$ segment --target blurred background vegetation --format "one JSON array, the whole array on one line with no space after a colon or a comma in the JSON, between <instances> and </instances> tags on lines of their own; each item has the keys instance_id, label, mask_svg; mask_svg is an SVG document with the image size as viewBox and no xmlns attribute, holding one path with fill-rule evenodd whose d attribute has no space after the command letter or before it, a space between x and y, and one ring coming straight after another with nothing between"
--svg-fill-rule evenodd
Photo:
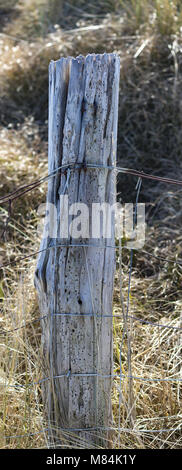
<instances>
[{"instance_id":1,"label":"blurred background vegetation","mask_svg":"<svg viewBox=\"0 0 182 470\"><path fill-rule=\"evenodd\" d=\"M0 0L0 162L1 168L0 193L1 197L21 185L47 174L48 65L51 59L56 60L61 56L76 56L80 54L114 52L120 56L121 66L118 136L118 163L124 167L132 168L163 176L182 179L182 2L177 0L5 0ZM9 335L7 331L38 317L38 309L33 283L35 260L29 259L1 271L0 284L0 294L2 345L0 380L7 387L0 390L2 407L0 425L2 438L1 447L39 447L47 445L44 433L36 434L44 426L40 390L27 390L26 383L38 380L41 376L40 343L40 325L36 323ZM130 384L124 383L121 425L125 428L134 428L145 432L121 433L122 448L150 447L155 448L180 448L181 436L178 428L181 422L179 383L155 382L156 377L177 377L181 371L180 360L181 343L179 331L167 329L161 330L142 323L135 323L131 328L133 375L151 377L151 382L144 384L134 381L133 388L133 404L131 409ZM181 266L161 261L158 256L180 261L182 245L181 225L182 221L182 202L180 188L146 180L142 184L140 202L145 202L147 211L146 238L145 250L154 254L156 258L149 257L143 251L134 254L134 270L131 287L130 314L149 321L181 326ZM38 204L45 201L46 185L20 198L13 206L8 228L4 234L4 226L8 217L8 205L0 206L0 228L2 235L0 243L0 262L13 261L15 256L30 253L39 247L36 234ZM118 178L118 197L122 203L135 201L137 178L121 174ZM121 340L123 324L119 319L114 325L114 361L115 371L119 371L120 363L119 345ZM127 296L129 253L123 252L123 295L126 303ZM120 284L117 270L114 300L114 311L122 313L119 296ZM115 424L118 418L118 383L113 392L113 408ZM166 433L150 434L147 429L177 429ZM123 350L123 370L127 373L127 344ZM24 435L21 439L7 438L11 435ZM119 439L116 435L113 445L117 447ZM25 435L31 432L36 433L31 437Z\"/></svg>"}]
</instances>

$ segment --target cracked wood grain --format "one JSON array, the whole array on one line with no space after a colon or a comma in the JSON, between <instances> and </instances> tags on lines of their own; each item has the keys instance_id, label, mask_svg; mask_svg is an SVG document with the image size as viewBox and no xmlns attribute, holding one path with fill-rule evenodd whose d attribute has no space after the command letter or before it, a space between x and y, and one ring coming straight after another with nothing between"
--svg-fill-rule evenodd
<instances>
[{"instance_id":1,"label":"cracked wood grain","mask_svg":"<svg viewBox=\"0 0 182 470\"><path fill-rule=\"evenodd\" d=\"M35 284L38 294L41 315L49 315L42 322L42 344L45 376L52 376L52 380L44 382L43 387L44 404L49 422L58 431L53 433L53 438L64 442L64 434L59 428L85 428L112 425L111 389L112 385L110 378L79 376L81 374L97 373L101 375L111 375L113 366L112 319L101 316L112 313L113 286L115 266L115 251L105 246L114 243L114 226L112 230L112 240L101 238L94 240L96 247L56 247L60 242L60 221L64 225L63 209L60 203L60 195L67 194L69 206L76 202L84 202L90 209L93 202L114 204L116 197L115 173L106 169L87 169L87 163L109 165L116 165L119 74L119 59L115 54L91 55L84 57L61 59L49 64L49 173L64 164L72 162L85 164L85 168L70 172L68 188L65 186L68 174L58 172L48 183L47 202L54 204L57 209L57 239L42 238L41 249L53 246L46 252L42 252L38 258L35 276ZM108 432L99 432L90 433L82 431L73 433L75 441L82 442L82 447L102 445L109 436ZM70 372L67 377L53 379L53 377ZM76 243L70 233L67 244ZM54 313L66 313L71 315L62 316L50 315ZM84 242L93 245L93 239L87 238ZM89 312L94 316L83 316ZM71 313L80 314L72 317ZM104 244L105 248L98 248ZM72 373L79 374L73 377Z\"/></svg>"}]
</instances>

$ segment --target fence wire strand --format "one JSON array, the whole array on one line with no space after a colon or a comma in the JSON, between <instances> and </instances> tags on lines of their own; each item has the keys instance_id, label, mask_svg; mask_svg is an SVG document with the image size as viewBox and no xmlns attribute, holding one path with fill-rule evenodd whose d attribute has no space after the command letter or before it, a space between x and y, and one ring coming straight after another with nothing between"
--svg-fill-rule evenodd
<instances>
[{"instance_id":1,"label":"fence wire strand","mask_svg":"<svg viewBox=\"0 0 182 470\"><path fill-rule=\"evenodd\" d=\"M77 312L79 313L50 313L27 322L25 322L25 324L10 330L6 330L0 331L0 336L6 335L30 326L35 323L48 318L48 317L52 315L55 316L59 316L76 317L95 317L93 316L104 318L117 318L121 320L121 315L119 314L113 314L109 315L105 314L98 314L98 312L95 316L93 313L83 313ZM143 319L136 317L133 315L128 315L128 319L132 319L139 322L150 325L150 326L158 328L165 328L180 331L182 331L182 327L179 327L166 324L155 323L148 320Z\"/></svg>"},{"instance_id":2,"label":"fence wire strand","mask_svg":"<svg viewBox=\"0 0 182 470\"><path fill-rule=\"evenodd\" d=\"M119 427L109 426L111 427L97 426L99 427L79 428L69 428L59 427L59 431L62 432L82 432L82 431L90 433L90 432L99 430L108 431L119 431L125 433L136 433L140 434L155 433L166 433L180 430L180 426L175 427L177 428L156 429L139 429ZM33 432L20 435L12 435L4 436L4 439L12 439L29 437L37 435L42 433L49 432L50 432L50 428L45 428L45 429L38 431L33 433Z\"/></svg>"},{"instance_id":3,"label":"fence wire strand","mask_svg":"<svg viewBox=\"0 0 182 470\"><path fill-rule=\"evenodd\" d=\"M7 202L12 201L20 197L26 193L35 189L42 184L46 182L51 178L55 176L59 172L66 172L68 169L72 171L78 169L78 170L83 169L86 171L88 169L104 169L133 176L139 177L143 179L148 179L164 183L172 184L182 186L182 181L180 180L163 177L146 173L142 171L111 165L96 164L82 163L69 162L69 164L62 165L57 168L45 176L39 179L35 180L31 183L21 186L15 190L4 196L0 196L0 204Z\"/></svg>"},{"instance_id":4,"label":"fence wire strand","mask_svg":"<svg viewBox=\"0 0 182 470\"><path fill-rule=\"evenodd\" d=\"M14 260L10 261L6 263L0 264L0 269L2 269L10 266L20 262L24 260L29 259L51 249L60 248L83 247L88 248L86 247L98 248L102 249L109 248L116 250L119 250L119 246L115 245L103 245L89 244L83 243L85 244L77 243L78 244L70 243L72 244L64 243L59 243L61 244L52 245L40 250L35 251L28 255L18 257ZM179 266L182 267L182 260L181 262L167 258L159 256L141 249L140 252L161 261L174 264ZM123 248L129 249L127 247L123 246Z\"/></svg>"},{"instance_id":5,"label":"fence wire strand","mask_svg":"<svg viewBox=\"0 0 182 470\"><path fill-rule=\"evenodd\" d=\"M70 370L55 376L52 374L53 368L51 366L51 373L50 377L45 377L35 382L23 384L0 383L4 388L8 387L21 388L26 389L30 387L39 385L46 381L51 380L54 388L54 381L62 378L70 380L74 377L97 377L96 393L95 397L96 401L96 426L88 428L69 428L59 427L60 432L89 432L101 430L113 430L119 432L119 448L120 444L121 433L134 433L138 434L165 433L178 431L181 427L158 429L135 429L135 423L131 420L131 428L125 428L121 426L122 389L124 380L128 379L130 386L130 406L132 402L132 392L133 380L138 380L144 382L182 382L182 378L177 377L155 378L137 376L132 374L131 341L130 335L131 329L131 321L137 321L153 327L164 328L181 331L182 327L154 322L134 316L129 314L129 305L131 286L131 280L133 264L133 247L130 251L130 260L128 286L126 313L124 308L122 294L122 284L120 287L120 291L122 314L96 314L93 306L94 313L56 313L56 304L54 312L35 319L13 329L9 330L0 331L0 335L6 335L19 330L46 319L50 316L65 316L69 317L76 316L93 317L94 321L97 317L108 318L117 318L123 322L123 332L120 347L120 373L105 374L99 373L100 367L97 363L97 371L81 373L72 373ZM134 218L134 226L136 225L137 207L142 181L144 179L148 179L164 183L182 186L182 181L174 179L152 175L136 170L115 166L86 164L76 164L72 162L67 165L60 166L44 177L38 179L26 185L22 185L14 191L0 198L0 204L9 203L8 216L4 227L6 231L12 210L12 202L16 199L34 190L54 176L59 172L64 172L67 177L64 192L68 189L70 172L77 169L87 171L87 169L106 169L120 173L134 176L138 178ZM98 378L103 379L111 378L114 379L119 379L119 405L118 426L114 426L106 427L98 425L97 413ZM94 244L78 243L61 243L51 245L45 248L24 256L19 257L6 263L1 264L0 268L3 269L51 249L57 250L57 248L66 247L83 247L86 257L86 247L110 248L119 251L120 269L122 269L122 249L125 248L120 245L106 245L102 246ZM14 439L28 437L48 432L52 438L52 428L49 421L49 427L37 432L33 432L20 435L14 435L4 436L5 439ZM128 374L122 374L122 350L125 338L126 336L128 349ZM156 255L145 250L140 250L146 255L168 263L172 263L176 265L182 266L182 261L174 260ZM130 410L131 416L133 412Z\"/></svg>"}]
</instances>

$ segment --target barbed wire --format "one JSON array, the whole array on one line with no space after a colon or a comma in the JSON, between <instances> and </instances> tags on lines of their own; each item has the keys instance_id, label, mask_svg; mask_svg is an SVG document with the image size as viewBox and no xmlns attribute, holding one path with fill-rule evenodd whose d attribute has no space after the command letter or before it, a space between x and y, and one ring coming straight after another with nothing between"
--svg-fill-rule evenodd
<instances>
[{"instance_id":1,"label":"barbed wire","mask_svg":"<svg viewBox=\"0 0 182 470\"><path fill-rule=\"evenodd\" d=\"M77 169L79 170L84 169L86 172L87 168L94 169L106 169L110 170L124 173L130 175L136 176L140 178L145 178L155 180L162 182L173 184L182 185L182 181L174 179L152 175L145 173L142 171L114 166L105 165L80 163L70 162L69 164L65 164L60 166L54 170L44 177L38 179L26 185L21 186L14 191L0 198L0 204L8 202L9 206L8 215L3 232L7 229L8 222L10 218L12 206L12 201L20 197L30 191L35 189L50 178L55 176L59 172L63 171L65 172ZM41 250L35 251L29 255L18 257L18 259L10 261L6 263L0 264L0 269L7 267L11 265L39 254L44 251L56 247L53 245ZM164 261L182 266L182 261L172 260L142 250L143 253L147 255L155 258L159 260ZM93 246L101 248L107 248L120 249L115 245L104 245L103 247L99 245L88 245L84 244L85 247L89 246ZM77 244L60 244L59 246L78 246ZM80 243L79 246L84 246Z\"/></svg>"},{"instance_id":2,"label":"barbed wire","mask_svg":"<svg viewBox=\"0 0 182 470\"><path fill-rule=\"evenodd\" d=\"M66 173L76 169L87 171L87 169L104 169L118 172L138 177L140 183L138 186L136 205L137 206L140 187L142 179L149 179L163 183L178 185L182 186L182 181L174 179L150 175L141 171L125 168L113 166L101 165L83 164L72 162L68 164L60 166L44 177L38 179L26 185L21 186L7 195L0 198L0 204L9 202L8 218L6 222L7 227L11 209L11 205L14 200L35 189L45 182L50 178L55 176L59 171ZM12 387L16 389L21 388L26 389L32 386L41 384L46 381L51 380L55 380L65 378L69 380L73 377L96 377L102 379L119 379L138 380L144 382L182 382L182 378L176 377L157 378L143 377L131 374L123 374L120 366L120 373L107 374L103 374L96 372L72 373L70 369L67 372L48 377L44 377L36 382L32 382L27 384L8 384L4 383L0 384L4 387ZM9 266L54 248L89 247L96 247L102 249L110 248L116 250L120 247L116 245L101 245L81 243L62 243L54 244L43 249L35 251L30 254L16 258L16 259L0 265L1 269ZM165 429L134 429L122 428L120 425L116 427L106 427L100 426L88 428L59 428L60 431L75 432L83 431L88 432L102 430L117 430L118 432L145 433L151 433L174 432L180 429L180 427ZM121 315L117 314L78 313L66 313L50 313L26 323L14 329L0 332L0 335L9 334L13 332L29 326L34 323L53 316L80 316L97 318L98 317L107 318L109 317L121 319ZM131 284L131 278L133 263L133 249L131 249L128 291L127 306L126 321L131 319L153 326L163 328L172 328L170 329L181 331L182 327L175 326L151 322L151 321L139 318L129 314L129 299ZM182 266L182 261L173 260L141 250L145 254L162 261ZM40 433L46 432L50 432L50 427L36 433L30 433L16 436L4 436L6 439L33 436ZM122 341L126 332L126 322L125 324ZM136 206L135 208L135 217L136 215Z\"/></svg>"},{"instance_id":3,"label":"barbed wire","mask_svg":"<svg viewBox=\"0 0 182 470\"><path fill-rule=\"evenodd\" d=\"M124 168L119 166L110 165L101 165L97 164L81 163L70 162L60 166L45 176L31 182L31 183L21 186L15 190L4 196L0 197L0 204L7 202L12 201L20 197L26 193L35 189L39 186L45 182L50 178L55 176L57 173L62 171L65 172L69 169L71 170L79 170L83 169L87 172L87 169L104 169L134 176L139 177L143 179L149 179L160 182L182 186L182 180L180 180L154 175L149 174L142 171L128 168Z\"/></svg>"}]
</instances>

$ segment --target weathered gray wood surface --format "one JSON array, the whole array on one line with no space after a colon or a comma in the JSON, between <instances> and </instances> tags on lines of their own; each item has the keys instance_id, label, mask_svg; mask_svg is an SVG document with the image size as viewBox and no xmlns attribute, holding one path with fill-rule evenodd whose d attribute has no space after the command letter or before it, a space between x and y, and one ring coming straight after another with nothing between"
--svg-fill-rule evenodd
<instances>
[{"instance_id":1,"label":"weathered gray wood surface","mask_svg":"<svg viewBox=\"0 0 182 470\"><path fill-rule=\"evenodd\" d=\"M61 214L61 224L64 224L63 209L59 203L59 197L64 194L68 195L69 206L76 202L84 202L90 209L93 202L107 202L111 204L115 203L115 172L104 169L83 168L70 171L68 186L68 171L58 173L49 179L47 201L55 205L58 214L57 239L43 238L40 249L50 248L40 254L35 275L35 284L37 289L41 314L48 315L47 319L42 321L42 339L43 355L45 360L44 375L54 377L63 374L61 378L44 381L44 402L50 424L57 428L99 428L98 432L81 432L71 431L70 442L74 448L76 436L83 441L80 447L92 447L99 443L104 443L97 437L110 435L101 431L99 427L112 425L111 392L112 379L108 377L112 372L112 318L102 317L112 313L112 302L115 265L115 250L105 246L114 244L114 227L110 239L73 239L70 234L68 239L60 239L60 212ZM115 54L92 55L63 59L50 63L49 74L49 173L62 165L72 162L89 164L115 165L116 157L119 75L119 59ZM69 244L84 243L91 246L59 247L55 246L63 242ZM65 443L65 433L60 431L56 435ZM52 315L56 313L69 314L60 316Z\"/></svg>"}]
</instances>

